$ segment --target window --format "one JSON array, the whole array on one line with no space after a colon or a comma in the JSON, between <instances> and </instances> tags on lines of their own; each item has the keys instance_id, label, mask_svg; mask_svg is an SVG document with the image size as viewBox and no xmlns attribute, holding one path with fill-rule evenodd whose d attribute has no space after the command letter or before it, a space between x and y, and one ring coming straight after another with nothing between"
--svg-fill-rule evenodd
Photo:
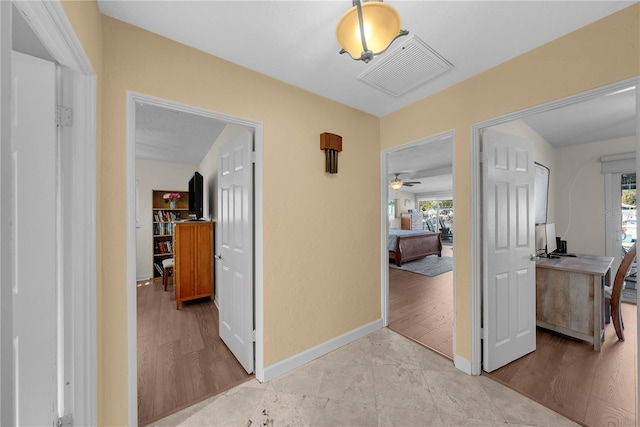
<instances>
[{"instance_id":1,"label":"window","mask_svg":"<svg viewBox=\"0 0 640 427\"><path fill-rule=\"evenodd\" d=\"M423 215L424 230L440 232L442 235L442 239L443 243L449 242L449 243L453 242L453 229L454 217L453 200L424 200L419 202L419 208Z\"/></svg>"},{"instance_id":2,"label":"window","mask_svg":"<svg viewBox=\"0 0 640 427\"><path fill-rule=\"evenodd\" d=\"M622 231L622 245L626 248L630 247L637 237L637 226L636 182L636 173L625 173L621 175L621 209Z\"/></svg>"}]
</instances>

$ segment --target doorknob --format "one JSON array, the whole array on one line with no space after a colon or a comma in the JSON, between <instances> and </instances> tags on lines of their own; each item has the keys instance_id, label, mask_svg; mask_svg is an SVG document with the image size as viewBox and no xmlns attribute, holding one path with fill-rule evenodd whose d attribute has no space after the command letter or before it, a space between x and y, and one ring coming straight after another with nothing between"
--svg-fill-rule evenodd
<instances>
[{"instance_id":1,"label":"doorknob","mask_svg":"<svg viewBox=\"0 0 640 427\"><path fill-rule=\"evenodd\" d=\"M215 257L214 258L217 260L222 260L222 258L221 254L217 254L213 256Z\"/></svg>"},{"instance_id":2,"label":"doorknob","mask_svg":"<svg viewBox=\"0 0 640 427\"><path fill-rule=\"evenodd\" d=\"M530 254L530 260L532 261L536 261L540 259L540 257L533 254Z\"/></svg>"}]
</instances>

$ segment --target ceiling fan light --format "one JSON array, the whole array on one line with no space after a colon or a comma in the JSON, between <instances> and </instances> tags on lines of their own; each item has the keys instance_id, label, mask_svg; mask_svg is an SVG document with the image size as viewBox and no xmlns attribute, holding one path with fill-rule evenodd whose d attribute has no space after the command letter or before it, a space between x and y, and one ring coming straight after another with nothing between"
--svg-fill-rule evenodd
<instances>
[{"instance_id":1,"label":"ceiling fan light","mask_svg":"<svg viewBox=\"0 0 640 427\"><path fill-rule=\"evenodd\" d=\"M384 52L397 37L408 34L408 32L401 30L401 21L398 12L392 7L380 1L370 1L361 4L364 33L364 42L361 36L357 4L349 9L341 18L336 28L336 37L343 50L348 53L355 59L361 59L367 62L374 56Z\"/></svg>"},{"instance_id":2,"label":"ceiling fan light","mask_svg":"<svg viewBox=\"0 0 640 427\"><path fill-rule=\"evenodd\" d=\"M397 190L401 188L403 184L403 181L399 179L396 179L391 182L391 188L395 190Z\"/></svg>"}]
</instances>

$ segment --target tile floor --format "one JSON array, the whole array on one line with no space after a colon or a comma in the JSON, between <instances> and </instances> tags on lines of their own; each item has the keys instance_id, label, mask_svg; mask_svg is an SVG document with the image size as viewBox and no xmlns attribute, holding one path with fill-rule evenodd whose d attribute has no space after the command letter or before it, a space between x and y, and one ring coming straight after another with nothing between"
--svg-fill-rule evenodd
<instances>
[{"instance_id":1,"label":"tile floor","mask_svg":"<svg viewBox=\"0 0 640 427\"><path fill-rule=\"evenodd\" d=\"M386 328L371 334L292 371L263 384L253 380L154 423L159 426L424 426L577 426L573 422L505 387L483 376L469 376L456 369L449 360Z\"/></svg>"}]
</instances>

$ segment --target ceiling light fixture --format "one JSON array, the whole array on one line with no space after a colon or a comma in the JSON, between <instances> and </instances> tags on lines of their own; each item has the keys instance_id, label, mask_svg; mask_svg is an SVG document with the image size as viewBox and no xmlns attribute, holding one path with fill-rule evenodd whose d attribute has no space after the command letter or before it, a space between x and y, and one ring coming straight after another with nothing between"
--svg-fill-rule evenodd
<instances>
[{"instance_id":1,"label":"ceiling light fixture","mask_svg":"<svg viewBox=\"0 0 640 427\"><path fill-rule=\"evenodd\" d=\"M408 31L401 29L401 21L398 12L392 7L386 4L381 0L371 0L363 2L359 0L353 0L353 6L341 18L336 28L336 37L342 49L339 54L348 53L355 60L361 60L367 63L387 49L396 38L407 35Z\"/></svg>"},{"instance_id":2,"label":"ceiling light fixture","mask_svg":"<svg viewBox=\"0 0 640 427\"><path fill-rule=\"evenodd\" d=\"M400 180L396 174L396 178L391 182L391 188L395 190L396 190L400 189L403 185L403 181L401 179Z\"/></svg>"}]
</instances>

